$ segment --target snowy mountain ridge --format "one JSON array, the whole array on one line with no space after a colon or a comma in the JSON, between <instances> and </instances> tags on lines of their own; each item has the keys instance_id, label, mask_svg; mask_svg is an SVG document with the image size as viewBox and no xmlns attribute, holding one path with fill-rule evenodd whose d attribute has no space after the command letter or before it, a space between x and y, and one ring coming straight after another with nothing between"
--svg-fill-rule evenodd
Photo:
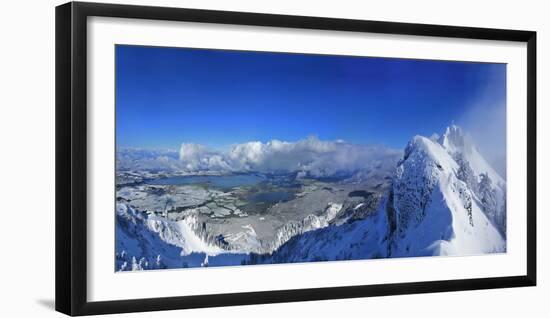
<instances>
[{"instance_id":1,"label":"snowy mountain ridge","mask_svg":"<svg viewBox=\"0 0 550 318\"><path fill-rule=\"evenodd\" d=\"M501 252L505 251L505 242L497 227L486 215L486 208L479 198L479 190L473 189L466 181L459 178L464 165L470 165L481 170L488 165L474 148L466 142L460 128L451 125L438 143L424 137L416 136L409 142L403 159L398 165L386 205L386 210L389 222L390 246L388 250L388 257L431 255L462 255ZM495 176L496 172L478 170L480 175L487 174ZM457 156L463 158L460 164L452 157ZM470 177L476 180L475 169L473 173ZM496 191L496 188L491 188L486 191Z\"/></svg>"}]
</instances>

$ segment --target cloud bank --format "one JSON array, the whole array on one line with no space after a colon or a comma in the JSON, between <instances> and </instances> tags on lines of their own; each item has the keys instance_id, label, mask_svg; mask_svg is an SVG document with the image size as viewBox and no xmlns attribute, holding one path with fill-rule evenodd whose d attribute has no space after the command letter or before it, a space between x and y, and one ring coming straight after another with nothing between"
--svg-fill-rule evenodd
<instances>
[{"instance_id":1,"label":"cloud bank","mask_svg":"<svg viewBox=\"0 0 550 318\"><path fill-rule=\"evenodd\" d=\"M298 172L302 175L309 175L319 177L372 169L393 169L402 152L382 146L353 144L342 141L322 141L314 136L294 142L275 140L264 143L256 141L233 145L229 150L223 152L209 149L202 145L190 143L183 143L178 151L153 151L126 149L117 152L117 168L124 170L163 170L193 172L213 171L224 172Z\"/></svg>"}]
</instances>

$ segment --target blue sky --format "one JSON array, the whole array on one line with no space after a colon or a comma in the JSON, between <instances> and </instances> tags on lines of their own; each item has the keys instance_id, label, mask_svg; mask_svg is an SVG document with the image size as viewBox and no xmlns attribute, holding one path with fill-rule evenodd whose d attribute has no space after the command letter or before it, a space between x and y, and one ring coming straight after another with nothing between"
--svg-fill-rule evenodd
<instances>
[{"instance_id":1,"label":"blue sky","mask_svg":"<svg viewBox=\"0 0 550 318\"><path fill-rule=\"evenodd\" d=\"M349 142L363 144L380 144L401 150L410 138L417 134L428 136L435 132L441 132L452 122L460 124L479 108L505 107L506 81L504 64L476 63L275 53L152 47L118 45L116 49L116 128L117 146L149 148L178 148L181 143L196 143L222 150L233 144L259 140L264 142L274 139L294 141L314 135L323 140L341 139Z\"/></svg>"}]
</instances>

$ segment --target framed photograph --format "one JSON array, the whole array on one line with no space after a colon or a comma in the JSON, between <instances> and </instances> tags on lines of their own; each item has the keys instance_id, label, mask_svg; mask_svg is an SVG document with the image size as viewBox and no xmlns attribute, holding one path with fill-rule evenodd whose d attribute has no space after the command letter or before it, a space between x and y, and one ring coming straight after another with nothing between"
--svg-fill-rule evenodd
<instances>
[{"instance_id":1,"label":"framed photograph","mask_svg":"<svg viewBox=\"0 0 550 318\"><path fill-rule=\"evenodd\" d=\"M526 31L156 7L72 2L56 7L56 310L71 315L81 315L422 293L536 285L536 32Z\"/></svg>"}]
</instances>

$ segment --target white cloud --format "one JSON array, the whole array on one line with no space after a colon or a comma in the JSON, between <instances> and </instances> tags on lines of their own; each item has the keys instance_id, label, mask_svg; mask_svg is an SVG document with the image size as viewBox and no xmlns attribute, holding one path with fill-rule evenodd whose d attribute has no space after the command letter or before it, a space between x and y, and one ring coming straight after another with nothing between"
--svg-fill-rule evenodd
<instances>
[{"instance_id":1,"label":"white cloud","mask_svg":"<svg viewBox=\"0 0 550 318\"><path fill-rule=\"evenodd\" d=\"M337 155L336 143L321 141L315 137L311 137L306 139L295 142L289 142L273 140L266 143L256 142L252 142L235 145L228 151L228 157L231 161L233 167L244 170L265 171L298 171L307 169L307 166L319 160L327 154Z\"/></svg>"},{"instance_id":2,"label":"white cloud","mask_svg":"<svg viewBox=\"0 0 550 318\"><path fill-rule=\"evenodd\" d=\"M179 153L179 159L181 164L183 164L183 168L188 171L217 170L223 171L227 170L231 170L231 168L225 160L222 155L214 151L210 151L202 145L189 143L183 143L180 148Z\"/></svg>"},{"instance_id":3,"label":"white cloud","mask_svg":"<svg viewBox=\"0 0 550 318\"><path fill-rule=\"evenodd\" d=\"M390 149L382 146L362 145L347 143L341 140L335 141L322 141L315 137L311 137L294 142L275 140L264 143L256 141L233 145L227 152L214 151L198 144L183 143L180 148L177 159L172 155L162 159L158 156L143 156L148 165L140 164L139 166L151 166L157 160L160 168L171 167L172 170L197 171L245 172L249 171L262 172L300 172L300 175L326 176L375 168L380 169L393 169L402 152ZM122 167L130 167L133 165L121 164Z\"/></svg>"}]
</instances>

